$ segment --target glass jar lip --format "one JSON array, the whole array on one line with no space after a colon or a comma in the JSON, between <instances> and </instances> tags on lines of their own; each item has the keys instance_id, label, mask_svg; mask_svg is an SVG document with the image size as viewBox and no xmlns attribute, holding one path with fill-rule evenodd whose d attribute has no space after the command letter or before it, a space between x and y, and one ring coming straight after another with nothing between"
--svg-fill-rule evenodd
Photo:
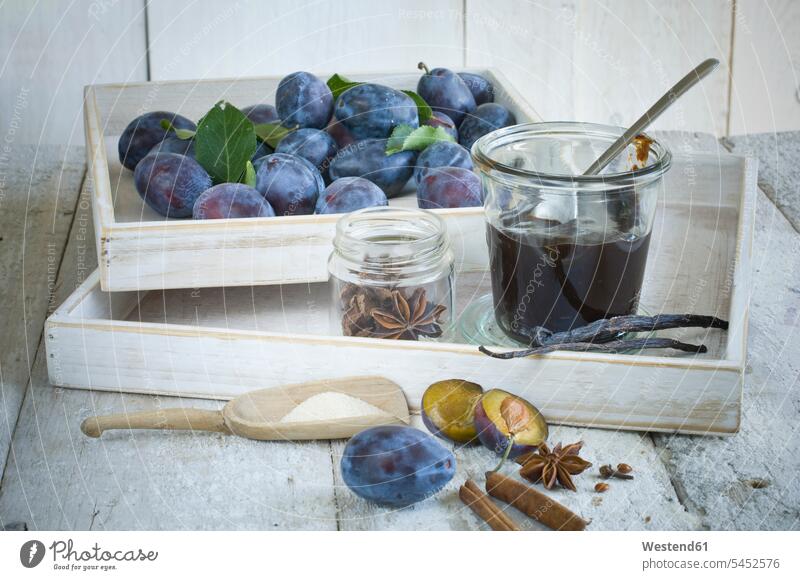
<instances>
[{"instance_id":1,"label":"glass jar lip","mask_svg":"<svg viewBox=\"0 0 800 580\"><path fill-rule=\"evenodd\" d=\"M446 234L446 226L444 220L429 210L413 208L405 208L389 206L380 206L361 209L349 213L340 218L337 223L334 245L337 249L341 250L343 244L353 247L361 247L371 245L378 245L388 247L404 246L409 249L409 254L413 255L424 250L447 249L448 241ZM357 224L377 219L378 220L395 221L399 224L403 222L419 225L421 223L426 224L428 231L413 239L404 238L399 240L392 240L372 239L355 235L353 229Z\"/></svg>"},{"instance_id":2,"label":"glass jar lip","mask_svg":"<svg viewBox=\"0 0 800 580\"><path fill-rule=\"evenodd\" d=\"M672 154L667 147L647 133L642 133L652 140L651 152L656 154L656 161L641 168L620 172L588 176L540 172L519 168L499 162L491 158L489 152L491 147L496 141L516 135L528 135L532 137L559 134L579 133L591 136L617 138L624 132L624 128L611 125L565 121L556 122L539 122L520 124L498 129L479 138L472 146L471 153L473 160L480 170L486 172L494 170L510 175L535 180L541 184L556 186L579 184L583 186L598 185L607 187L611 185L618 186L630 185L645 178L652 179L660 177L671 165Z\"/></svg>"}]
</instances>

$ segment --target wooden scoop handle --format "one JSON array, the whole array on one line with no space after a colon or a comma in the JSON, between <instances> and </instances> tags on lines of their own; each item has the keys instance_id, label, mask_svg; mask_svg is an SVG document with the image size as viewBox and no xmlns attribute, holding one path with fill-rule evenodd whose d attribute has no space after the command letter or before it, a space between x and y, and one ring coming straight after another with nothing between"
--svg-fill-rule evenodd
<instances>
[{"instance_id":1,"label":"wooden scoop handle","mask_svg":"<svg viewBox=\"0 0 800 580\"><path fill-rule=\"evenodd\" d=\"M89 417L81 423L81 429L84 434L90 437L100 437L103 431L110 429L155 429L211 431L216 432L231 433L224 421L222 411L215 411L187 408L172 408L149 411Z\"/></svg>"}]
</instances>

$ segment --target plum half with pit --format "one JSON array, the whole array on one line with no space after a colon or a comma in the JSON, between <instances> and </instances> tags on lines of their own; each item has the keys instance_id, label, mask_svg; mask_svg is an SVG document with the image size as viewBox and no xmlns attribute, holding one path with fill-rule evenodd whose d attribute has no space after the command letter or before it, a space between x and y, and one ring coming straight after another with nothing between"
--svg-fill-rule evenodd
<instances>
[{"instance_id":1,"label":"plum half with pit","mask_svg":"<svg viewBox=\"0 0 800 580\"><path fill-rule=\"evenodd\" d=\"M274 153L261 158L256 167L256 189L260 192L273 208L277 215L284 216L295 215L308 215L313 213L318 198L324 187L322 179L315 167L305 159L297 156L283 153Z\"/></svg>"},{"instance_id":2,"label":"plum half with pit","mask_svg":"<svg viewBox=\"0 0 800 580\"><path fill-rule=\"evenodd\" d=\"M475 408L483 393L483 388L478 384L458 379L451 379L436 382L430 385L423 395L421 405L421 416L426 427L435 435L443 439L462 444L470 443L476 441L477 435L474 418Z\"/></svg>"},{"instance_id":3,"label":"plum half with pit","mask_svg":"<svg viewBox=\"0 0 800 580\"><path fill-rule=\"evenodd\" d=\"M193 219L224 219L258 217L271 217L275 216L274 210L258 191L244 184L236 183L222 183L207 190L196 200L193 210Z\"/></svg>"},{"instance_id":4,"label":"plum half with pit","mask_svg":"<svg viewBox=\"0 0 800 580\"><path fill-rule=\"evenodd\" d=\"M397 508L401 508L423 500L436 494L452 479L456 470L456 461L454 455L434 438L420 430L406 426L391 425L369 428L357 434L348 441L343 452L340 467L344 483L357 495L375 503Z\"/></svg>"},{"instance_id":5,"label":"plum half with pit","mask_svg":"<svg viewBox=\"0 0 800 580\"><path fill-rule=\"evenodd\" d=\"M316 76L308 72L298 71L288 75L281 80L276 91L276 107L278 115L285 127L313 128L320 129L325 128L331 118L333 109L333 96L328 86Z\"/></svg>"},{"instance_id":6,"label":"plum half with pit","mask_svg":"<svg viewBox=\"0 0 800 580\"><path fill-rule=\"evenodd\" d=\"M430 71L424 63L419 63L419 68L425 71L418 81L417 92L432 109L447 114L457 126L464 118L475 110L476 106L474 96L462 78L450 69L442 68L435 68Z\"/></svg>"},{"instance_id":7,"label":"plum half with pit","mask_svg":"<svg viewBox=\"0 0 800 580\"><path fill-rule=\"evenodd\" d=\"M120 137L118 144L118 153L121 164L130 170L134 170L137 164L159 143L169 136L176 135L173 130L167 131L161 125L162 120L166 120L176 129L196 130L196 125L187 118L172 112L156 111L140 115L128 124Z\"/></svg>"},{"instance_id":8,"label":"plum half with pit","mask_svg":"<svg viewBox=\"0 0 800 580\"><path fill-rule=\"evenodd\" d=\"M349 88L340 95L335 106L335 116L337 121L343 125L356 141L372 138L385 139L389 137L393 129L399 125L408 125L416 129L419 125L419 119L417 105L410 97L402 92L387 86L371 83L364 83Z\"/></svg>"},{"instance_id":9,"label":"plum half with pit","mask_svg":"<svg viewBox=\"0 0 800 580\"><path fill-rule=\"evenodd\" d=\"M417 186L430 169L446 167L460 167L469 170L473 170L473 163L470 153L464 148L457 143L446 141L438 141L428 146L419 154L414 172L414 176Z\"/></svg>"},{"instance_id":10,"label":"plum half with pit","mask_svg":"<svg viewBox=\"0 0 800 580\"><path fill-rule=\"evenodd\" d=\"M418 206L423 209L446 209L470 207L479 207L483 205L481 184L479 178L471 170L460 167L441 167L428 170L422 177L418 185L417 194Z\"/></svg>"},{"instance_id":11,"label":"plum half with pit","mask_svg":"<svg viewBox=\"0 0 800 580\"><path fill-rule=\"evenodd\" d=\"M321 214L331 214L344 213L370 207L387 206L388 202L386 195L377 185L366 179L358 177L344 177L336 180L327 187L317 200L316 213Z\"/></svg>"},{"instance_id":12,"label":"plum half with pit","mask_svg":"<svg viewBox=\"0 0 800 580\"><path fill-rule=\"evenodd\" d=\"M371 181L383 190L386 196L390 198L399 194L413 174L417 153L413 151L403 151L386 156L386 139L366 139L354 143L338 152L330 164L329 175L333 181L343 177L362 177Z\"/></svg>"},{"instance_id":13,"label":"plum half with pit","mask_svg":"<svg viewBox=\"0 0 800 580\"><path fill-rule=\"evenodd\" d=\"M475 407L474 420L478 437L483 446L500 455L511 458L536 450L548 437L548 426L540 411L530 403L524 399L500 389L493 389L484 393Z\"/></svg>"},{"instance_id":14,"label":"plum half with pit","mask_svg":"<svg viewBox=\"0 0 800 580\"><path fill-rule=\"evenodd\" d=\"M193 206L200 195L213 184L206 170L190 157L174 153L163 152L147 155L137 165L134 172L134 183L139 194L148 206L163 216L170 218L182 218L191 216Z\"/></svg>"},{"instance_id":15,"label":"plum half with pit","mask_svg":"<svg viewBox=\"0 0 800 580\"><path fill-rule=\"evenodd\" d=\"M484 103L476 108L472 114L465 117L459 126L459 143L468 150L470 150L475 141L481 137L495 130L515 124L516 120L515 116L507 109L501 105L494 103Z\"/></svg>"}]
</instances>

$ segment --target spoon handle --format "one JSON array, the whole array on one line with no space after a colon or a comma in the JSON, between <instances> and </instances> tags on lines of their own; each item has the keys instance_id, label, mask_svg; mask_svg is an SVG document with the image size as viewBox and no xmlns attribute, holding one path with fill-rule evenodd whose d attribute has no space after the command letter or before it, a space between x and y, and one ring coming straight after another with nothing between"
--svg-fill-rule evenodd
<instances>
[{"instance_id":1,"label":"spoon handle","mask_svg":"<svg viewBox=\"0 0 800 580\"><path fill-rule=\"evenodd\" d=\"M711 58L704 61L687 74L671 88L655 103L632 125L582 174L586 176L596 175L609 163L626 148L631 141L662 114L675 101L706 76L718 67L720 61L716 59Z\"/></svg>"},{"instance_id":2,"label":"spoon handle","mask_svg":"<svg viewBox=\"0 0 800 580\"><path fill-rule=\"evenodd\" d=\"M103 431L110 429L155 429L211 431L215 432L230 433L224 421L222 411L216 411L186 408L171 408L158 410L90 417L82 422L81 429L84 434L90 437L100 437Z\"/></svg>"}]
</instances>

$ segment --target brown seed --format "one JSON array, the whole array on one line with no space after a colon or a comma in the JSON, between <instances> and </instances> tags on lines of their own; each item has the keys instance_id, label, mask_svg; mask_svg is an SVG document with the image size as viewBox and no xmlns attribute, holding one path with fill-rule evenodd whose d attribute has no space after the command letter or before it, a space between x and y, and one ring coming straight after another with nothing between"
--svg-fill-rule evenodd
<instances>
[{"instance_id":1,"label":"brown seed","mask_svg":"<svg viewBox=\"0 0 800 580\"><path fill-rule=\"evenodd\" d=\"M601 493L602 493L606 492L609 488L609 484L602 482L598 482L595 486L594 488L596 492Z\"/></svg>"},{"instance_id":2,"label":"brown seed","mask_svg":"<svg viewBox=\"0 0 800 580\"><path fill-rule=\"evenodd\" d=\"M633 468L629 465L624 463L620 463L617 467L617 471L624 474L628 474L628 473L632 472Z\"/></svg>"}]
</instances>

